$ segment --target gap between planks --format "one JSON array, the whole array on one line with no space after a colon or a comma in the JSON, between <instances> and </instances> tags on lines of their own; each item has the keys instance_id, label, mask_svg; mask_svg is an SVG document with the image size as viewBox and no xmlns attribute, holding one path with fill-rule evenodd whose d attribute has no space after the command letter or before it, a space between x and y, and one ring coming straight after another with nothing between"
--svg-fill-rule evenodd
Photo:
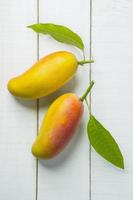
<instances>
[{"instance_id":1,"label":"gap between planks","mask_svg":"<svg viewBox=\"0 0 133 200\"><path fill-rule=\"evenodd\" d=\"M38 159L36 159L36 189L35 196L35 200L38 200ZM39 125L39 99L37 99L36 104L36 108L37 114L36 112L37 126L36 135L38 135ZM40 56L39 55L39 34L37 34L37 59L38 61ZM39 23L39 0L37 0L36 3L37 7L36 12L37 10L37 23Z\"/></svg>"},{"instance_id":2,"label":"gap between planks","mask_svg":"<svg viewBox=\"0 0 133 200\"><path fill-rule=\"evenodd\" d=\"M92 169L91 160L92 162L91 157L91 143L89 146L89 200L93 199L92 198L92 192L91 194L92 188L92 173L91 175L92 171ZM90 0L90 31L89 29L90 35L90 47L89 51L90 49L90 56L89 54L90 58L91 61L92 57L92 0ZM91 115L92 111L92 96L90 91L89 98L89 106L90 104L89 109L89 115ZM90 62L89 75L89 80L91 83L92 79L92 67Z\"/></svg>"}]
</instances>

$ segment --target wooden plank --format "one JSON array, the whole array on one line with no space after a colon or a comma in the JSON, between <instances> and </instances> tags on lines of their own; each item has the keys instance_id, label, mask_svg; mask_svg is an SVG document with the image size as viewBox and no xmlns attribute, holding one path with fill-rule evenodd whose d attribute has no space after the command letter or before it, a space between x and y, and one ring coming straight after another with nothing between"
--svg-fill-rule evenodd
<instances>
[{"instance_id":1,"label":"wooden plank","mask_svg":"<svg viewBox=\"0 0 133 200\"><path fill-rule=\"evenodd\" d=\"M133 195L132 185L133 179L133 155L132 157L133 149L132 141L133 139L133 130L132 126L133 112L133 69L132 65L133 39L133 16L132 12L133 8L133 4L131 1L121 0L117 1L107 0L102 1L102 3L98 0L93 0L93 23L92 34L92 52L95 58L95 63L93 69L93 77L96 82L94 91L93 89L92 106L93 112L97 117L111 132L118 142L125 158L125 170L123 171L117 169L102 159L92 150L92 199L95 200L119 200L117 199L126 200L124 199L133 200Z\"/></svg>"},{"instance_id":2,"label":"wooden plank","mask_svg":"<svg viewBox=\"0 0 133 200\"><path fill-rule=\"evenodd\" d=\"M77 200L89 199L89 150L87 138L86 133L86 124L88 116L88 112L86 111L81 125L77 131L77 133L69 145L64 152L54 159L47 161L39 161L38 184L38 200L48 199L51 200L68 200L79 199ZM65 1L66 0L58 1L60 0L54 1L50 0L46 2L47 1L40 0L40 22L50 22L64 25L68 26L81 35L87 47L86 52L87 57L89 57L89 20L89 1L85 0L84 3L80 0L76 0L72 1L71 0ZM48 97L42 99L40 102L39 118L40 124L44 115L44 114L51 103L56 97L63 93L72 91L78 93L76 94L81 95L87 86L89 79L89 66L84 67L80 67L76 75L73 80L58 92ZM58 43L48 37L40 36L40 57L57 50L67 50L71 51L75 53L80 60L82 56L79 50L69 46Z\"/></svg>"},{"instance_id":3,"label":"wooden plank","mask_svg":"<svg viewBox=\"0 0 133 200\"><path fill-rule=\"evenodd\" d=\"M22 72L36 60L36 36L30 31L26 29L26 25L33 23L36 19L36 3L31 0L16 1L18 0L7 1L9 0L4 0L0 2L0 34L1 32L0 41L0 95L0 128L0 182L0 199L4 200L15 199L24 200L35 199L35 160L32 156L30 152L31 145L34 138L36 134L36 102L31 102L19 100L10 95L6 87L7 81L13 76L15 76Z\"/></svg>"}]
</instances>

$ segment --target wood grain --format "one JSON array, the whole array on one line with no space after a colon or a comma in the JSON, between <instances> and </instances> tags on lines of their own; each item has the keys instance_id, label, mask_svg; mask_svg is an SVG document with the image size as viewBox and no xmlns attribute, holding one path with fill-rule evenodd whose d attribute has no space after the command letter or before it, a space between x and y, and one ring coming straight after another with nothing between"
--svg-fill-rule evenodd
<instances>
[{"instance_id":1,"label":"wood grain","mask_svg":"<svg viewBox=\"0 0 133 200\"><path fill-rule=\"evenodd\" d=\"M0 1L0 71L0 137L0 199L5 200L11 199L18 200L26 200L35 199L35 161L30 152L31 145L36 133L36 102L30 102L24 101L17 99L10 95L6 88L7 82L10 78L17 75L22 72L36 60L36 37L26 27L26 25L33 23L36 18L36 6L34 1L25 1L27 0L20 1L14 0L10 1L6 0Z\"/></svg>"},{"instance_id":2,"label":"wood grain","mask_svg":"<svg viewBox=\"0 0 133 200\"><path fill-rule=\"evenodd\" d=\"M117 169L102 159L93 151L92 154L92 199L97 200L116 200L120 199L123 200L127 199L129 200L133 199L133 193L131 187L133 180L133 158L132 154L133 150L132 140L133 134L132 135L133 129L132 123L133 115L133 69L132 65L133 61L132 59L133 45L133 26L132 28L133 20L133 15L131 14L133 7L132 1L118 0L117 1L107 0L103 1L93 0L93 12L92 45L92 52L95 57L95 62L92 73L93 77L96 81L95 88L92 99L92 107L93 112L97 117L111 132L119 144L125 158L125 170L123 171Z\"/></svg>"},{"instance_id":3,"label":"wood grain","mask_svg":"<svg viewBox=\"0 0 133 200\"><path fill-rule=\"evenodd\" d=\"M82 123L77 132L75 136L68 147L59 156L52 160L39 162L38 187L38 200L47 199L53 200L60 199L65 200L69 199L70 200L76 199L80 200L85 199L89 199L89 147L86 134L86 125L88 116L88 112L86 109ZM89 57L89 24L89 1L85 0L83 5L82 0L66 1L65 0L59 1L60 0L54 1L50 0L46 2L47 1L40 0L40 12L39 14L40 22L50 22L65 25L69 27L81 35L87 47L86 52L87 57ZM85 67L79 67L78 73L77 73L72 81L59 91L47 98L42 99L40 102L40 113L39 117L41 122L45 112L53 100L58 96L66 92L72 91L76 93L81 96L89 82L89 66ZM51 52L59 50L68 50L74 52L79 59L83 58L82 57L82 53L76 48L61 44L48 37L40 36L40 57L41 57Z\"/></svg>"}]
</instances>

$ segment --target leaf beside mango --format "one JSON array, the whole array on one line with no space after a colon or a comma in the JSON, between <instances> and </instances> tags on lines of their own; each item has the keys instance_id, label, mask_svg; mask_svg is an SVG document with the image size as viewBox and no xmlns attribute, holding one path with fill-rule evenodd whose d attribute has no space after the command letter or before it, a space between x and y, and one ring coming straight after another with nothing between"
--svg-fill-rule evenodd
<instances>
[{"instance_id":1,"label":"leaf beside mango","mask_svg":"<svg viewBox=\"0 0 133 200\"><path fill-rule=\"evenodd\" d=\"M124 169L124 162L123 157L118 145L108 130L104 128L102 124L101 123L97 121L95 117L91 115L88 124L87 128L88 136L89 139L91 144L98 154L99 154L108 161L114 165L120 168Z\"/></svg>"},{"instance_id":2,"label":"leaf beside mango","mask_svg":"<svg viewBox=\"0 0 133 200\"><path fill-rule=\"evenodd\" d=\"M54 23L40 23L38 24L34 24L27 27L30 28L36 32L39 33L45 34L45 35L47 34L54 38L56 40L62 43L70 44L71 45L75 46L80 49L82 50L84 49L84 45L82 40L80 36L65 26L53 24Z\"/></svg>"}]
</instances>

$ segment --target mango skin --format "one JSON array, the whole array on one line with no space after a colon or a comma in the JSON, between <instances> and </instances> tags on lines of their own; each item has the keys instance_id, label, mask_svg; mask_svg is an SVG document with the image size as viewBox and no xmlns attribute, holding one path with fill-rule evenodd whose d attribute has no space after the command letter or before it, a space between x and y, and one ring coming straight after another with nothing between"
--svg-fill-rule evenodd
<instances>
[{"instance_id":1,"label":"mango skin","mask_svg":"<svg viewBox=\"0 0 133 200\"><path fill-rule=\"evenodd\" d=\"M51 54L41 59L31 67L31 68L21 75L12 79L8 82L8 88L9 92L15 96L28 99L36 99L41 97L46 96L52 93L60 88L72 78L75 73L77 69L78 63L76 58L72 53L65 51L60 51Z\"/></svg>"},{"instance_id":2,"label":"mango skin","mask_svg":"<svg viewBox=\"0 0 133 200\"><path fill-rule=\"evenodd\" d=\"M69 142L72 137L74 134L75 130L79 123L81 119L83 111L83 104L80 100L75 94L71 93L67 93L57 98L52 104L48 110L44 118L38 135L32 147L32 154L36 157L42 159L48 159L52 158L61 152Z\"/></svg>"}]
</instances>

